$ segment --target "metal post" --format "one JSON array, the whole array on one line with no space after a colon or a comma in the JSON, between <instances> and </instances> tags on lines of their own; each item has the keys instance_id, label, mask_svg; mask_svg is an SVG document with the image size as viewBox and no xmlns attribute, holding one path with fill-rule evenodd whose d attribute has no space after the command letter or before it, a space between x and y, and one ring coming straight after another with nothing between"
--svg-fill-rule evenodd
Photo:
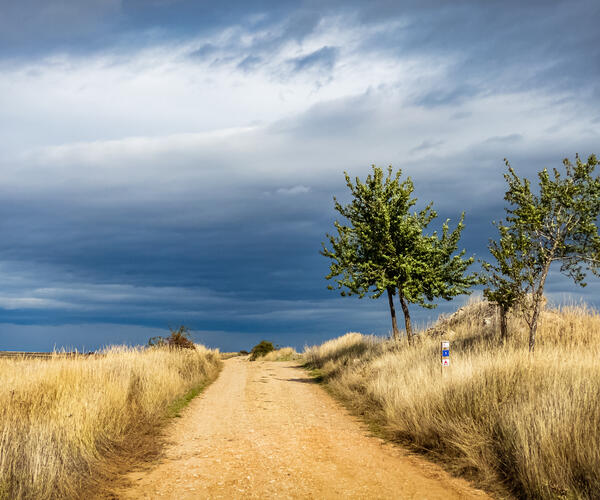
<instances>
[{"instance_id":1,"label":"metal post","mask_svg":"<svg viewBox=\"0 0 600 500\"><path fill-rule=\"evenodd\" d=\"M444 368L449 366L450 364L450 342L448 341L441 341L440 357L441 365L441 373L443 376Z\"/></svg>"}]
</instances>

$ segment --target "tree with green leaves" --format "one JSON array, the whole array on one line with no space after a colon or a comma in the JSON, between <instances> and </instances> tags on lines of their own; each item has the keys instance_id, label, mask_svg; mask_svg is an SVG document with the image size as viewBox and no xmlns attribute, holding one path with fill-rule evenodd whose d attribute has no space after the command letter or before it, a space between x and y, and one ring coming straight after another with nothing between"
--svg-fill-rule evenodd
<instances>
[{"instance_id":1,"label":"tree with green leaves","mask_svg":"<svg viewBox=\"0 0 600 500\"><path fill-rule=\"evenodd\" d=\"M587 270L598 276L600 268L600 235L598 229L598 217L600 213L600 177L593 175L598 162L592 154L584 164L577 154L574 165L569 159L562 160L565 170L564 177L556 168L551 175L546 168L538 173L539 189L537 193L532 192L530 180L519 178L506 159L507 172L504 176L509 186L504 198L509 204L505 223L498 225L500 232L500 241L490 243L490 250L497 264L486 264L487 268L492 271L489 280L490 287L486 290L487 297L500 305L500 309L520 304L529 328L529 350L534 352L537 327L543 299L544 288L552 263L559 262L561 272L581 286L587 285L584 281Z\"/></svg>"},{"instance_id":2,"label":"tree with green leaves","mask_svg":"<svg viewBox=\"0 0 600 500\"><path fill-rule=\"evenodd\" d=\"M509 311L522 302L526 294L523 285L528 281L528 276L525 272L527 268L525 264L529 256L531 240L524 235L500 222L495 224L500 234L499 240L490 240L488 248L491 254L495 259L495 263L482 262L482 266L489 273L485 280L487 286L484 290L484 295L489 301L497 304L500 312L500 331L503 344L508 338L508 331L507 320Z\"/></svg>"},{"instance_id":3,"label":"tree with green leaves","mask_svg":"<svg viewBox=\"0 0 600 500\"><path fill-rule=\"evenodd\" d=\"M343 205L334 198L336 211L345 219L345 224L335 220L336 235L327 234L329 245L323 244L322 255L331 259L330 270L327 279L334 279L342 295L357 295L360 299L369 294L373 299L387 294L392 321L393 337L399 339L394 302L397 295L404 315L407 338L412 343L412 329L408 304L414 303L427 308L437 307L433 300L439 298L449 300L457 295L468 293L468 289L478 281L475 274L464 274L474 259L464 259L465 250L456 254L461 232L464 226L464 213L455 229L450 231L448 221L444 224L441 236L435 232L429 236L424 233L431 221L437 217L431 203L419 212L410 212L417 199L411 197L414 188L411 178L401 181L401 170L393 174L392 167L388 168L386 177L383 170L374 166L372 174L368 175L364 183L358 178L353 182L346 172L345 179L353 198L349 204Z\"/></svg>"}]
</instances>

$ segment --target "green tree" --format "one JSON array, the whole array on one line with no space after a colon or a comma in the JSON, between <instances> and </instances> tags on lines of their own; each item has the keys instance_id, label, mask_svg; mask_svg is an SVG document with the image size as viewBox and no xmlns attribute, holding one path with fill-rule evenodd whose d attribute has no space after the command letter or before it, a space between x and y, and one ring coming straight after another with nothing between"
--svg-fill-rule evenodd
<instances>
[{"instance_id":1,"label":"green tree","mask_svg":"<svg viewBox=\"0 0 600 500\"><path fill-rule=\"evenodd\" d=\"M433 300L440 297L449 300L456 295L467 293L468 288L477 282L475 274L464 275L473 258L463 259L465 251L455 255L463 226L464 214L456 228L450 232L448 221L444 224L441 236L435 233L426 236L423 232L437 215L431 203L419 212L410 212L417 199L411 197L414 187L410 177L401 182L401 170L393 174L392 167L388 167L387 177L382 169L373 166L373 173L368 175L364 183L358 178L353 182L346 172L345 179L353 199L349 204L343 205L334 198L336 211L344 218L347 224L335 221L336 235L326 234L330 246L324 243L321 254L331 259L328 280L334 279L342 295L370 296L375 299L387 292L394 338L399 337L393 296L398 296L404 316L408 341L412 343L412 329L408 304L413 303L429 308L437 307Z\"/></svg>"},{"instance_id":2,"label":"green tree","mask_svg":"<svg viewBox=\"0 0 600 500\"><path fill-rule=\"evenodd\" d=\"M523 306L525 319L529 327L529 350L534 352L537 327L542 304L544 288L552 262L560 262L560 271L581 286L587 285L584 281L587 270L598 276L600 261L600 236L598 230L598 217L600 213L600 178L593 175L598 160L592 154L584 164L576 154L575 165L568 159L563 160L565 171L564 177L556 168L551 175L546 168L538 173L539 193L533 193L529 179L519 178L506 159L508 173L504 175L509 187L504 198L509 204L505 223L499 226L501 234L500 241L492 243L490 249L497 262L494 266L488 265L492 272L488 297L500 304L513 305L519 301Z\"/></svg>"},{"instance_id":3,"label":"green tree","mask_svg":"<svg viewBox=\"0 0 600 500\"><path fill-rule=\"evenodd\" d=\"M500 234L499 240L490 240L488 248L491 254L495 259L495 263L482 262L483 268L488 272L485 281L488 286L484 289L484 295L489 301L497 304L500 312L500 330L502 342L506 342L508 335L507 319L509 311L524 300L525 293L523 285L528 282L528 275L523 273L527 270L526 261L529 257L530 239L524 235L500 222L495 224Z\"/></svg>"}]
</instances>

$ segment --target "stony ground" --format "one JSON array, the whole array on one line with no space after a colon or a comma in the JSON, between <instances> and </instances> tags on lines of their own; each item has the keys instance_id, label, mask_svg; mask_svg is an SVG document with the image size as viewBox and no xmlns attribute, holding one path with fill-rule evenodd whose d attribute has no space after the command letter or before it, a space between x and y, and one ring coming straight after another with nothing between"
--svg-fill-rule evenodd
<instances>
[{"instance_id":1,"label":"stony ground","mask_svg":"<svg viewBox=\"0 0 600 500\"><path fill-rule=\"evenodd\" d=\"M163 459L127 476L131 487L117 491L118 498L170 498L174 499L221 498L297 498L316 499L339 498L449 499L488 498L485 494L472 488L464 481L450 477L437 466L370 435L367 429L355 418L351 416L292 362L249 362L242 358L227 359L220 377L177 418L167 430L168 445Z\"/></svg>"}]
</instances>

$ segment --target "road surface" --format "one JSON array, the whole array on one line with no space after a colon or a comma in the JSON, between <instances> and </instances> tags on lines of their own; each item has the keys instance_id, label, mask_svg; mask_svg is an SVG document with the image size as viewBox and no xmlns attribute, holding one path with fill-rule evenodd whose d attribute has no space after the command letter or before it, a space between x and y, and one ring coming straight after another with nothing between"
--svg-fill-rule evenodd
<instances>
[{"instance_id":1,"label":"road surface","mask_svg":"<svg viewBox=\"0 0 600 500\"><path fill-rule=\"evenodd\" d=\"M359 420L351 416L300 368L292 362L250 362L240 357L227 360L218 379L181 414L166 430L167 448L161 461L127 476L131 486L116 493L119 498L220 499L245 498L288 498L319 499L340 498L449 499L488 498L485 494L470 487L465 481L450 477L437 466L372 436Z\"/></svg>"}]
</instances>

